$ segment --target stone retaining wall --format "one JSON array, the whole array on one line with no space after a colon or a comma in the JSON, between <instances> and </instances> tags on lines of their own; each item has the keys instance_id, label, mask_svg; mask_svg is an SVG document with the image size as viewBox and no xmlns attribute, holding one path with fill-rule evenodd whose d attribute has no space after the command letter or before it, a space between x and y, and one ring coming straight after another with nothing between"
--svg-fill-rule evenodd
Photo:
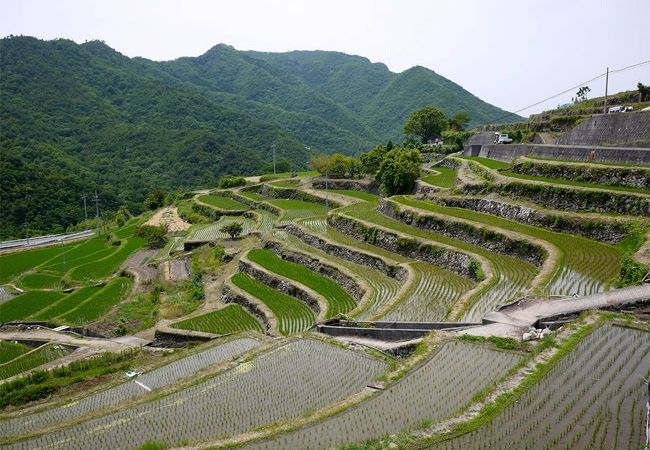
<instances>
[{"instance_id":1,"label":"stone retaining wall","mask_svg":"<svg viewBox=\"0 0 650 450\"><path fill-rule=\"evenodd\" d=\"M542 265L547 256L546 251L541 247L525 240L514 239L500 233L465 223L445 220L441 217L432 214L418 213L407 208L403 208L392 200L386 200L379 206L379 211L386 215L409 225L422 229L434 232L496 252L513 256L520 258L538 267Z\"/></svg>"},{"instance_id":2,"label":"stone retaining wall","mask_svg":"<svg viewBox=\"0 0 650 450\"><path fill-rule=\"evenodd\" d=\"M617 221L597 221L576 217L551 214L520 205L515 205L501 201L482 198L466 198L444 197L435 200L446 206L463 208L494 215L507 219L530 225L542 227L553 231L580 235L598 241L614 244L625 238L630 233L630 227L628 223Z\"/></svg>"},{"instance_id":3,"label":"stone retaining wall","mask_svg":"<svg viewBox=\"0 0 650 450\"><path fill-rule=\"evenodd\" d=\"M638 188L650 188L650 170L630 167L601 167L581 165L559 164L555 164L533 161L524 161L513 164L509 169L509 171L520 174L550 178L554 178L600 184L611 186L622 186Z\"/></svg>"},{"instance_id":4,"label":"stone retaining wall","mask_svg":"<svg viewBox=\"0 0 650 450\"><path fill-rule=\"evenodd\" d=\"M650 216L650 198L625 193L583 190L566 188L555 185L533 184L518 182L512 182L505 184L500 184L472 186L466 186L466 191L470 193L474 192L482 194L489 192L496 192L503 195L526 198L537 204L555 209L569 211L584 211L614 213L630 215L637 215Z\"/></svg>"},{"instance_id":5,"label":"stone retaining wall","mask_svg":"<svg viewBox=\"0 0 650 450\"><path fill-rule=\"evenodd\" d=\"M337 214L328 216L328 223L334 228L355 239L366 242L392 252L411 258L426 261L438 266L443 267L465 277L478 281L482 277L477 269L481 264L466 254L452 250L423 243L419 240L400 236L398 234L365 224L355 219Z\"/></svg>"}]
</instances>

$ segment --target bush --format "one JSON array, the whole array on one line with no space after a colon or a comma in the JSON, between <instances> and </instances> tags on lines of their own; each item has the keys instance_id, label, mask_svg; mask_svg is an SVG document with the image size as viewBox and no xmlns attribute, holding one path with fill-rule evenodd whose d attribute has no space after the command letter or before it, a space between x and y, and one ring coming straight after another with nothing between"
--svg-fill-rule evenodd
<instances>
[{"instance_id":1,"label":"bush","mask_svg":"<svg viewBox=\"0 0 650 450\"><path fill-rule=\"evenodd\" d=\"M228 175L223 177L219 180L218 185L221 188L227 189L228 188L240 186L245 186L246 182L245 178L240 176L237 177Z\"/></svg>"},{"instance_id":2,"label":"bush","mask_svg":"<svg viewBox=\"0 0 650 450\"><path fill-rule=\"evenodd\" d=\"M157 190L150 193L146 198L144 202L145 207L150 210L154 210L159 208L163 206L165 201L165 194L161 190Z\"/></svg>"}]
</instances>

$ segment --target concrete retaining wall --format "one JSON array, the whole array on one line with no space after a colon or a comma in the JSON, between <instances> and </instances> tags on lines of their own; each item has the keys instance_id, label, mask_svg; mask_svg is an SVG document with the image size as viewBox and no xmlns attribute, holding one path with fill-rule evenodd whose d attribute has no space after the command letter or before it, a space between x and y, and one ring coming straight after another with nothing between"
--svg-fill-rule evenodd
<instances>
[{"instance_id":1,"label":"concrete retaining wall","mask_svg":"<svg viewBox=\"0 0 650 450\"><path fill-rule=\"evenodd\" d=\"M589 162L601 162L650 165L650 149L646 148L612 147L604 147L569 145L520 144L489 144L480 146L474 145L465 147L464 156L478 156L505 162L511 162L519 156L530 156L553 159Z\"/></svg>"},{"instance_id":2,"label":"concrete retaining wall","mask_svg":"<svg viewBox=\"0 0 650 450\"><path fill-rule=\"evenodd\" d=\"M600 114L593 116L568 132L559 139L558 143L570 145L608 146L612 145L623 147L650 147L650 112L635 112L629 113Z\"/></svg>"}]
</instances>

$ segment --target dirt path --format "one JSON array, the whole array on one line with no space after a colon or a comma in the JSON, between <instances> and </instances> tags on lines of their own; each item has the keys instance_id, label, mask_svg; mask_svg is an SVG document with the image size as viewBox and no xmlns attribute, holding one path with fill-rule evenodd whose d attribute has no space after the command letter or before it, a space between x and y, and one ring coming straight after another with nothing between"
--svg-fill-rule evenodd
<instances>
[{"instance_id":1,"label":"dirt path","mask_svg":"<svg viewBox=\"0 0 650 450\"><path fill-rule=\"evenodd\" d=\"M145 222L145 225L157 226L166 225L169 233L184 231L188 230L191 225L178 216L178 209L174 206L169 206L156 212L152 218Z\"/></svg>"}]
</instances>

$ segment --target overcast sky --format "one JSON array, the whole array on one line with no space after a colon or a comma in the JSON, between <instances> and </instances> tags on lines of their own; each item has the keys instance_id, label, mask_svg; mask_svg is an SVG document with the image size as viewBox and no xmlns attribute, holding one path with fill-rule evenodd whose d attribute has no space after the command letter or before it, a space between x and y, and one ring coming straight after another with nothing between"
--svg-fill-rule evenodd
<instances>
[{"instance_id":1,"label":"overcast sky","mask_svg":"<svg viewBox=\"0 0 650 450\"><path fill-rule=\"evenodd\" d=\"M228 1L176 0L0 0L0 35L30 35L45 39L68 38L78 42L98 38L125 55L161 60L200 55L217 43L226 43L243 50L275 51L302 50L333 50L365 56L374 62L383 62L395 73L416 65L425 66L454 81L484 100L511 111L518 110L603 73L607 67L618 69L650 59L650 0L505 0L501 1L469 0L438 1L430 0L325 0L321 1L293 0L232 0ZM610 92L635 88L638 80L650 85L650 64L610 76ZM572 92L521 113L526 115L570 101ZM592 95L603 95L604 78L591 83Z\"/></svg>"}]
</instances>

